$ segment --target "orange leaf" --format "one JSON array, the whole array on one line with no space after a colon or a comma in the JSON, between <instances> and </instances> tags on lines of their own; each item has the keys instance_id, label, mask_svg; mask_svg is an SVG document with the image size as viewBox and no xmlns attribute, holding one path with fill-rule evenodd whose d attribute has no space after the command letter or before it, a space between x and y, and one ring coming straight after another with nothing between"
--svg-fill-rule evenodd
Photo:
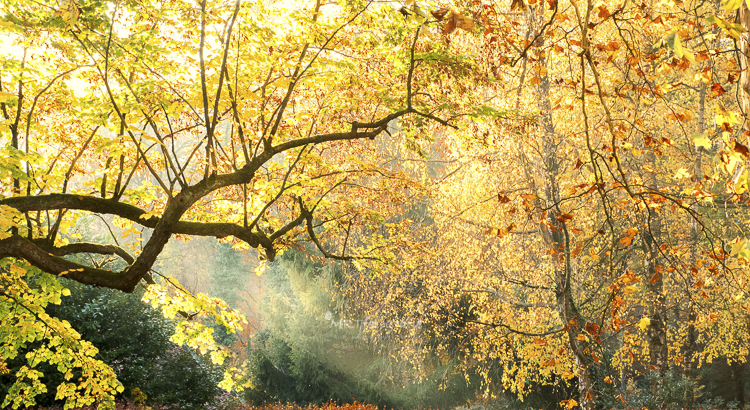
<instances>
[{"instance_id":1,"label":"orange leaf","mask_svg":"<svg viewBox=\"0 0 750 410\"><path fill-rule=\"evenodd\" d=\"M444 26L443 33L444 35L448 35L455 31L456 29L457 18L457 14L453 11L451 11L447 18L447 22L445 28Z\"/></svg>"},{"instance_id":2,"label":"orange leaf","mask_svg":"<svg viewBox=\"0 0 750 410\"><path fill-rule=\"evenodd\" d=\"M711 87L711 96L714 97L724 94L727 91L718 83L714 83Z\"/></svg>"},{"instance_id":3,"label":"orange leaf","mask_svg":"<svg viewBox=\"0 0 750 410\"><path fill-rule=\"evenodd\" d=\"M564 223L566 222L574 219L574 217L572 214L568 213L563 213L559 216L555 218L560 222Z\"/></svg>"},{"instance_id":4,"label":"orange leaf","mask_svg":"<svg viewBox=\"0 0 750 410\"><path fill-rule=\"evenodd\" d=\"M660 279L658 272L653 275L653 276L649 281L649 283L654 283Z\"/></svg>"},{"instance_id":5,"label":"orange leaf","mask_svg":"<svg viewBox=\"0 0 750 410\"><path fill-rule=\"evenodd\" d=\"M626 236L624 237L623 237L619 240L621 244L625 247L629 247L632 241L632 237Z\"/></svg>"},{"instance_id":6,"label":"orange leaf","mask_svg":"<svg viewBox=\"0 0 750 410\"><path fill-rule=\"evenodd\" d=\"M740 143L736 140L735 141L734 151L740 154L747 159L750 158L750 152L748 149L748 147Z\"/></svg>"},{"instance_id":7,"label":"orange leaf","mask_svg":"<svg viewBox=\"0 0 750 410\"><path fill-rule=\"evenodd\" d=\"M446 15L449 11L449 9L444 7L436 10L430 11L430 14L439 21L441 21L444 19Z\"/></svg>"}]
</instances>

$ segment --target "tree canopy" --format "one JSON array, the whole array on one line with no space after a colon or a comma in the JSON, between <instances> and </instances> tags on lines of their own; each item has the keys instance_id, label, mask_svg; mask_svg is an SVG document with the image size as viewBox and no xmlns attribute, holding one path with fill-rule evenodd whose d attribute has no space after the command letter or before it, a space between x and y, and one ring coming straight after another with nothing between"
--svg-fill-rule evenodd
<instances>
[{"instance_id":1,"label":"tree canopy","mask_svg":"<svg viewBox=\"0 0 750 410\"><path fill-rule=\"evenodd\" d=\"M576 383L580 395L565 401L566 407L618 406L626 401L623 386L636 375L648 375L650 392L656 397L672 370L691 380L697 367L718 357L740 362L747 358L747 280L748 129L745 114L750 104L745 54L750 16L745 2L556 0L382 2L357 0L330 2L90 0L4 0L2 12L3 52L0 79L1 140L0 269L0 367L33 345L3 405L33 405L35 395L48 390L36 365L46 361L65 376L55 395L70 407L97 402L108 406L121 387L112 369L95 357L97 349L46 308L70 293L55 277L126 292L147 286L144 298L170 318L181 318L173 340L190 345L220 363L230 354L195 317L208 314L229 331L240 330L245 318L218 298L192 293L158 268L169 239L212 236L241 249L258 249L258 274L281 253L309 241L321 256L349 263L339 285L348 301L338 314L389 320L420 320L424 325L389 329L374 340L393 341L396 334L409 335L396 354L414 372L430 376L435 364L456 359L464 373L482 375L487 397L502 387L523 396L531 383ZM94 241L80 236L76 222L85 215L107 234ZM222 387L237 388L238 368L228 368Z\"/></svg>"},{"instance_id":2,"label":"tree canopy","mask_svg":"<svg viewBox=\"0 0 750 410\"><path fill-rule=\"evenodd\" d=\"M328 243L328 235L352 237L378 223L378 214L349 200L404 195L380 190L401 177L381 170L371 140L397 126L406 129L425 126L425 121L448 125L452 114L444 92L435 93L431 74L445 60L417 55L430 42L441 48L440 42L423 37L419 22L405 19L391 7L371 2L293 4L180 2L70 2L4 1L3 28L15 53L3 54L2 93L3 131L3 226L0 255L7 262L3 272L4 322L12 334L26 328L27 336L9 338L2 357L13 357L27 341L59 334L78 344L78 335L63 324L50 323L39 309L65 292L51 276L62 276L86 284L132 292L141 280L154 285L155 264L169 239L176 236L211 236L236 241L239 246L256 248L269 261L304 234L327 255L344 259L367 251L365 244L344 239L338 248ZM165 314L210 312L229 329L237 328L243 319L220 301L190 295L177 285L179 295L171 299L156 285L145 296L156 305L164 304ZM67 383L57 391L73 405L76 389L83 389L84 402L106 398L117 387L112 373L97 369L84 384ZM71 230L78 216L95 213L112 234L104 243L81 242ZM32 364L18 376L17 390L7 398L14 406L33 403L34 392L44 389ZM177 327L187 339L202 332L191 321ZM84 253L103 256L81 264L65 256ZM29 288L28 278L43 272L42 289ZM35 359L58 360L59 350ZM210 341L195 343L203 350L214 349ZM214 360L221 361L223 353L215 352Z\"/></svg>"}]
</instances>

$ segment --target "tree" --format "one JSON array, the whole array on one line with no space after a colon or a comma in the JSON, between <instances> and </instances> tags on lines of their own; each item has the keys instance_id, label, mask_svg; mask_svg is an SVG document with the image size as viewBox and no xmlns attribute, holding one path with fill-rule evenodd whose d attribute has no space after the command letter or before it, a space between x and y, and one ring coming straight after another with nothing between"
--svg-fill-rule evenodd
<instances>
[{"instance_id":1,"label":"tree","mask_svg":"<svg viewBox=\"0 0 750 410\"><path fill-rule=\"evenodd\" d=\"M734 96L743 61L730 52L743 30L731 17L743 2L703 3L515 1L466 4L484 35L449 34L452 45L473 58L491 80L476 86L496 112L514 113L496 121L459 122L461 130L445 135L443 159L452 161L430 183L432 202L427 210L437 226L398 232L414 245L394 254L393 266L407 267L408 274L372 269L352 273L353 294L359 294L367 312L421 317L433 332L437 351L456 351L455 339L463 340L464 366L483 373L489 397L497 383L523 396L534 384L575 384L580 394L562 403L568 407L627 406L627 384L648 378L653 401L658 407L696 405L688 394L676 405L660 394L669 374L685 374L690 387L695 368L720 357L743 363L747 357L746 328L748 275L745 225L747 140ZM425 353L405 345L401 357L420 363Z\"/></svg>"},{"instance_id":2,"label":"tree","mask_svg":"<svg viewBox=\"0 0 750 410\"><path fill-rule=\"evenodd\" d=\"M61 398L107 399L118 386L113 376L65 323L43 315L42 308L66 292L53 277L60 274L82 283L132 291L141 281L152 282L145 297L169 316L211 313L228 329L238 328L243 319L221 301L189 292L169 277L161 278L172 290L156 284L154 267L170 237L213 236L255 249L268 261L299 240L310 240L325 257L353 261L350 286L371 316L424 317L431 349L410 341L399 354L414 369L425 369L430 353L460 358L465 371L482 374L488 391L499 384L523 396L532 383L576 383L580 395L563 402L568 408L622 404L625 386L637 375L647 375L656 394L674 370L690 376L697 366L718 357L744 362L748 348L745 330L749 248L743 210L748 201L748 143L733 91L748 62L732 53L747 21L744 3L573 1L456 2L454 11L412 1L400 9L373 2L316 3L286 8L259 3L211 4L73 1L51 6L34 1L7 2L3 30L12 34L19 53L4 58L0 102L5 121L1 213L6 229L0 241L0 257L5 258L2 327L11 341L3 346L3 358L13 356L30 340L53 339L55 348L30 357L31 364L19 372L13 405L27 404L42 387L34 360L55 361L64 373L80 367L88 377L57 390ZM99 214L112 236L104 243L78 242L70 227L78 214ZM179 323L176 338L223 359L208 330L192 320ZM426 203L436 226L423 229L401 216L411 200ZM79 253L119 256L125 264L77 263L64 256ZM72 362L64 351L82 351ZM116 238L125 233L130 250Z\"/></svg>"},{"instance_id":3,"label":"tree","mask_svg":"<svg viewBox=\"0 0 750 410\"><path fill-rule=\"evenodd\" d=\"M268 262L299 238L309 238L326 256L345 259L369 253L368 243L348 238L365 238L380 222L379 212L392 212L397 202L374 211L367 203L396 201L408 187L397 173L383 171L372 154L372 140L394 129L413 130L431 122L449 126L456 105L446 98L446 91L432 85L432 74L457 63L430 29L422 27L424 17L405 19L395 8L370 1L346 1L334 5L317 2L279 6L264 1L227 3L76 0L44 2L3 1L2 30L9 36L13 53L4 54L0 82L0 108L4 117L3 140L0 257L3 261L2 316L3 345L2 360L12 359L34 339L50 342L27 356L29 364L21 369L3 405L32 405L36 394L46 389L34 367L39 359L57 365L67 381L58 387L57 398L66 400L65 408L97 401L108 405L120 384L75 330L43 313L43 307L68 293L54 277L62 275L79 283L131 292L141 283L149 284L145 299L163 308L165 316L211 314L227 329L238 329L244 319L224 303L203 295L193 295L168 276L157 283L156 262L170 238L202 235L232 240L238 247L255 248ZM177 326L176 341L187 342L221 362L223 356L205 328L187 319ZM81 215L98 215L111 236L102 242L82 242L70 229ZM81 254L116 256L124 263L92 258L92 263L78 263L67 256ZM83 377L75 383L71 371L83 367Z\"/></svg>"}]
</instances>

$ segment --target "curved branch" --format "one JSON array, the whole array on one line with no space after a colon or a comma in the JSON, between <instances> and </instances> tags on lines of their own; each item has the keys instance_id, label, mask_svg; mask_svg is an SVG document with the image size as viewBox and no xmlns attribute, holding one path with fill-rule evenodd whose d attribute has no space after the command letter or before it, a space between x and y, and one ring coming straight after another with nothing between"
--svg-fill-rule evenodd
<instances>
[{"instance_id":1,"label":"curved branch","mask_svg":"<svg viewBox=\"0 0 750 410\"><path fill-rule=\"evenodd\" d=\"M23 212L68 209L87 211L102 214L116 215L148 228L155 229L162 218L154 216L135 206L110 199L70 194L51 194L31 197L13 197L0 200L0 205L6 205ZM171 233L178 234L223 238L229 236L234 236L255 248L262 246L272 261L275 253L271 239L261 232L254 232L239 225L228 223L212 223L177 221L171 229Z\"/></svg>"},{"instance_id":2,"label":"curved branch","mask_svg":"<svg viewBox=\"0 0 750 410\"><path fill-rule=\"evenodd\" d=\"M302 216L306 221L307 231L310 238L313 242L319 251L327 258L339 260L346 261L354 260L356 258L349 256L341 256L335 255L325 250L322 245L314 231L313 218L312 212L307 210L303 205L300 198L300 204Z\"/></svg>"},{"instance_id":3,"label":"curved branch","mask_svg":"<svg viewBox=\"0 0 750 410\"><path fill-rule=\"evenodd\" d=\"M106 255L116 255L123 259L128 265L133 263L135 259L123 249L114 245L106 245L93 243L79 242L57 247L51 249L51 253L57 256L62 256L81 253L92 253Z\"/></svg>"},{"instance_id":4,"label":"curved branch","mask_svg":"<svg viewBox=\"0 0 750 410\"><path fill-rule=\"evenodd\" d=\"M13 235L8 238L0 240L0 259L10 257L21 258L45 272L58 276L63 276L87 285L96 285L120 290L131 293L135 286L130 284L128 277L121 272L94 268L73 262L52 254L19 235Z\"/></svg>"}]
</instances>

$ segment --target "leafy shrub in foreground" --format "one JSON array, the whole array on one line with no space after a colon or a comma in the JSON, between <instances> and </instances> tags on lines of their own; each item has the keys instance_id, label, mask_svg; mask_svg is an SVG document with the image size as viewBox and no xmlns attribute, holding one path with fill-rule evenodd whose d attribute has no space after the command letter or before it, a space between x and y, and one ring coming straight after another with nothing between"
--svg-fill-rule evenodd
<instances>
[{"instance_id":1,"label":"leafy shrub in foreground","mask_svg":"<svg viewBox=\"0 0 750 410\"><path fill-rule=\"evenodd\" d=\"M217 384L220 379L220 370L189 348L172 343L169 339L173 332L173 324L150 306L141 302L141 292L137 291L132 294L106 289L89 287L70 281L65 281L64 286L70 288L71 296L63 298L62 304L48 307L51 315L70 322L71 326L80 332L82 339L90 341L99 351L96 357L112 367L125 389L122 396L155 408L162 406L187 409L206 407L220 392ZM13 375L21 363L22 354L18 360L9 361L10 373L5 375L0 374L0 397L5 397ZM43 363L39 368L51 387L62 383L62 375ZM55 406L61 403L54 401L56 390L52 390L37 397L37 403L41 406ZM120 401L118 407L126 406L125 402Z\"/></svg>"}]
</instances>

